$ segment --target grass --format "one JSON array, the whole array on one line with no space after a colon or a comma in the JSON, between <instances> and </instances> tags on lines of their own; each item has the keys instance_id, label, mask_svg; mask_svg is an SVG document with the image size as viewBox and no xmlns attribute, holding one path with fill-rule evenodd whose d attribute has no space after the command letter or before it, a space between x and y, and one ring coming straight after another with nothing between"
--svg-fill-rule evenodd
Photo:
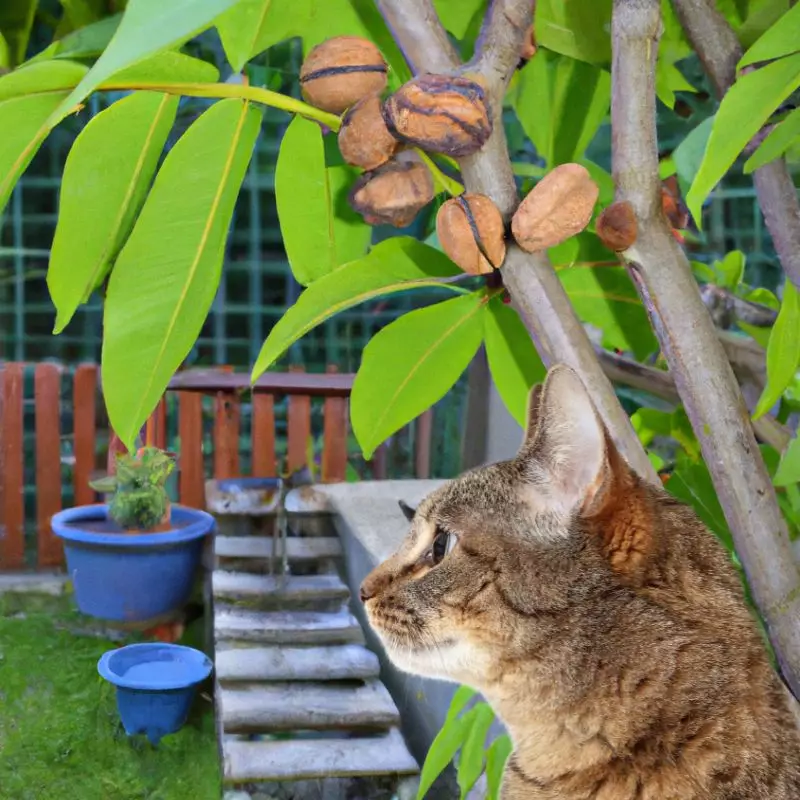
<instances>
[{"instance_id":1,"label":"grass","mask_svg":"<svg viewBox=\"0 0 800 800\"><path fill-rule=\"evenodd\" d=\"M187 725L176 734L164 738L156 749L143 737L127 738L116 713L115 689L100 678L95 665L103 652L120 644L85 634L89 621L67 607L66 599L57 600L0 594L0 800L219 800L221 789L212 707L202 687Z\"/></svg>"}]
</instances>

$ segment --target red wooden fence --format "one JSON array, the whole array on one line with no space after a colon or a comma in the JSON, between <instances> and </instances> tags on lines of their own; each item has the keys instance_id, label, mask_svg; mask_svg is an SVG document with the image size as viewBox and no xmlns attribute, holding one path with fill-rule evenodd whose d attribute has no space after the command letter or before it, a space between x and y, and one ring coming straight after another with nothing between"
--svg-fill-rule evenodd
<instances>
[{"instance_id":1,"label":"red wooden fence","mask_svg":"<svg viewBox=\"0 0 800 800\"><path fill-rule=\"evenodd\" d=\"M354 376L335 373L333 367L328 374L308 374L298 371L264 374L252 388L248 376L221 369L182 371L171 381L169 392L177 394L177 403L169 404L164 397L154 413L154 436L157 446L167 446L168 407L177 408L177 429L180 441L178 468L179 503L198 508L204 507L206 474L204 448L203 395L214 397L211 476L219 479L240 476L241 400L253 388L250 437L251 473L254 477L274 477L277 472L275 415L275 397L287 397L287 467L292 471L306 465L312 428L312 398L323 398L321 477L324 482L344 481L347 467L348 403ZM74 459L72 471L75 504L91 504L98 498L87 483L99 467L98 433L106 433L98 424L99 370L93 363L76 367L72 382L73 430L62 430L61 395L64 368L54 363L41 363L34 367L35 469L37 567L45 568L59 567L64 560L60 540L52 534L50 519L62 506L61 439L71 439ZM25 485L24 398L25 364L0 363L0 570L17 570L25 567ZM416 476L428 477L430 458L431 415L429 411L417 421ZM374 477L385 477L385 454L380 448L373 463ZM108 448L113 451L122 446L110 435Z\"/></svg>"}]
</instances>

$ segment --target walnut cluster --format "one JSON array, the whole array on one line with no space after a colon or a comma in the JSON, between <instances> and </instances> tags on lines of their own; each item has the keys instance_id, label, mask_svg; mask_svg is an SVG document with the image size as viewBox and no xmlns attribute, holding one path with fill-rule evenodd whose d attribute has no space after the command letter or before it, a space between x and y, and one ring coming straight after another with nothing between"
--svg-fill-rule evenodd
<instances>
[{"instance_id":1,"label":"walnut cluster","mask_svg":"<svg viewBox=\"0 0 800 800\"><path fill-rule=\"evenodd\" d=\"M450 75L420 74L383 99L388 81L388 65L375 44L359 37L344 36L330 39L311 49L302 67L300 78L303 96L310 104L343 117L337 140L344 161L365 170L349 192L350 205L369 223L407 227L437 193L430 167L413 149L460 159L477 153L492 135L493 115L481 79L468 74ZM551 171L528 193L511 220L510 233L521 248L529 252L547 249L582 231L590 221L600 191L585 168L577 164L564 164ZM503 265L509 232L499 209L484 195L466 193L446 201L437 213L436 228L441 247L459 267L469 274L489 274ZM599 224L618 247L618 210L612 208ZM522 59L529 58L536 52L532 29Z\"/></svg>"}]
</instances>

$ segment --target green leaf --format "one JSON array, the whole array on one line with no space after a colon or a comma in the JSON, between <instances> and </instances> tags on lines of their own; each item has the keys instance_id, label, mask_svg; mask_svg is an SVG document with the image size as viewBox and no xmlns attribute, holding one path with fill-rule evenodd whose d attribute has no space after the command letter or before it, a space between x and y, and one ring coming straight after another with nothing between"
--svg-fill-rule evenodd
<instances>
[{"instance_id":1,"label":"green leaf","mask_svg":"<svg viewBox=\"0 0 800 800\"><path fill-rule=\"evenodd\" d=\"M4 131L0 137L0 216L3 211L17 181L30 162L49 132L49 127L45 124L53 110L66 97L66 92L54 92L45 94L16 97L0 102L0 130Z\"/></svg>"},{"instance_id":2,"label":"green leaf","mask_svg":"<svg viewBox=\"0 0 800 800\"><path fill-rule=\"evenodd\" d=\"M724 288L735 290L739 285L743 279L745 266L745 254L737 249L726 254L724 258L720 261L714 261L713 268L718 276L718 284Z\"/></svg>"},{"instance_id":3,"label":"green leaf","mask_svg":"<svg viewBox=\"0 0 800 800\"><path fill-rule=\"evenodd\" d=\"M783 299L779 313L771 332L767 349L767 384L759 400L753 415L754 420L764 415L777 403L785 389L790 385L800 365L800 295L791 282L786 280Z\"/></svg>"},{"instance_id":4,"label":"green leaf","mask_svg":"<svg viewBox=\"0 0 800 800\"><path fill-rule=\"evenodd\" d=\"M513 750L513 746L509 735L502 735L497 738L488 749L487 754L486 771L489 794L489 800L499 800L502 781L505 766Z\"/></svg>"},{"instance_id":5,"label":"green leaf","mask_svg":"<svg viewBox=\"0 0 800 800\"><path fill-rule=\"evenodd\" d=\"M460 270L440 251L408 237L393 237L377 245L366 257L341 267L335 273L324 276L303 291L295 304L288 309L272 329L257 358L252 375L253 381L271 366L289 346L325 320L350 307L386 294L431 286L445 286L438 279L460 275Z\"/></svg>"},{"instance_id":6,"label":"green leaf","mask_svg":"<svg viewBox=\"0 0 800 800\"><path fill-rule=\"evenodd\" d=\"M612 0L537 0L535 11L535 28L537 45L573 58L595 64L606 65L611 61L610 29Z\"/></svg>"},{"instance_id":7,"label":"green leaf","mask_svg":"<svg viewBox=\"0 0 800 800\"><path fill-rule=\"evenodd\" d=\"M24 61L36 10L38 0L3 0L0 4L0 30L8 52L9 65L13 67L18 65Z\"/></svg>"},{"instance_id":8,"label":"green leaf","mask_svg":"<svg viewBox=\"0 0 800 800\"><path fill-rule=\"evenodd\" d=\"M713 115L700 123L684 138L673 152L672 157L675 166L680 188L682 193L687 193L701 166L714 123Z\"/></svg>"},{"instance_id":9,"label":"green leaf","mask_svg":"<svg viewBox=\"0 0 800 800\"><path fill-rule=\"evenodd\" d=\"M240 0L240 2L220 16L215 22L227 57L235 72L239 73L250 59L278 42L291 37L301 35L309 16L310 8L307 4L288 3L280 0Z\"/></svg>"},{"instance_id":10,"label":"green leaf","mask_svg":"<svg viewBox=\"0 0 800 800\"><path fill-rule=\"evenodd\" d=\"M83 58L97 58L107 46L120 24L122 17L120 13L100 20L90 25L73 32L54 42L44 50L31 59L28 63L42 62L51 59L57 58L61 59L66 58L78 59Z\"/></svg>"},{"instance_id":11,"label":"green leaf","mask_svg":"<svg viewBox=\"0 0 800 800\"><path fill-rule=\"evenodd\" d=\"M467 33L471 23L476 14L484 14L487 0L434 0L434 7L443 26L457 39L463 39Z\"/></svg>"},{"instance_id":12,"label":"green leaf","mask_svg":"<svg viewBox=\"0 0 800 800\"><path fill-rule=\"evenodd\" d=\"M84 302L105 277L129 233L143 202L177 111L178 97L149 92L136 92L113 104L89 121L77 138L67 158L61 187L58 219L51 254L47 282L57 313L54 333L60 333L69 322L78 306ZM102 180L86 180L92 174L102 176Z\"/></svg>"},{"instance_id":13,"label":"green leaf","mask_svg":"<svg viewBox=\"0 0 800 800\"><path fill-rule=\"evenodd\" d=\"M275 189L279 220L285 248L293 274L300 284L306 285L333 271L341 264L338 255L346 246L336 241L339 235L346 235L343 228L334 225L334 188L341 190L341 181L337 187L332 186L331 177L325 163L325 154L322 134L318 124L298 116L291 122L282 140L278 157L275 176Z\"/></svg>"},{"instance_id":14,"label":"green leaf","mask_svg":"<svg viewBox=\"0 0 800 800\"><path fill-rule=\"evenodd\" d=\"M84 65L67 61L51 61L33 64L18 69L0 78L0 101L32 94L41 94L57 91L66 92L78 83L89 70Z\"/></svg>"},{"instance_id":15,"label":"green leaf","mask_svg":"<svg viewBox=\"0 0 800 800\"><path fill-rule=\"evenodd\" d=\"M446 717L446 723L459 715L460 713L473 698L477 696L477 692L469 687L462 685L454 692Z\"/></svg>"},{"instance_id":16,"label":"green leaf","mask_svg":"<svg viewBox=\"0 0 800 800\"><path fill-rule=\"evenodd\" d=\"M657 65L656 80L656 92L659 99L669 108L674 108L676 100L675 92L682 91L696 93L697 89L685 78L676 65L660 59Z\"/></svg>"},{"instance_id":17,"label":"green leaf","mask_svg":"<svg viewBox=\"0 0 800 800\"><path fill-rule=\"evenodd\" d=\"M789 444L782 456L776 473L773 480L774 485L778 487L785 487L794 484L800 483L800 436L795 435Z\"/></svg>"},{"instance_id":18,"label":"green leaf","mask_svg":"<svg viewBox=\"0 0 800 800\"><path fill-rule=\"evenodd\" d=\"M610 99L610 76L608 72L579 60L542 50L518 73L510 99L522 127L535 146L538 153L551 167L581 158L608 114Z\"/></svg>"},{"instance_id":19,"label":"green leaf","mask_svg":"<svg viewBox=\"0 0 800 800\"><path fill-rule=\"evenodd\" d=\"M215 66L209 63L176 51L164 51L126 68L113 75L105 82L104 86L113 85L136 84L145 85L149 83L199 83L214 82L219 79L219 72Z\"/></svg>"},{"instance_id":20,"label":"green leaf","mask_svg":"<svg viewBox=\"0 0 800 800\"><path fill-rule=\"evenodd\" d=\"M521 426L525 428L528 397L531 388L545 379L546 369L537 353L530 336L516 311L497 297L490 300L488 312L485 316L485 344L488 362L493 381L508 411Z\"/></svg>"},{"instance_id":21,"label":"green leaf","mask_svg":"<svg viewBox=\"0 0 800 800\"><path fill-rule=\"evenodd\" d=\"M748 143L779 105L800 85L800 53L782 59L741 77L725 95L715 116L713 126L699 171L686 197L687 205L696 223L700 224L702 204L716 185L724 176Z\"/></svg>"},{"instance_id":22,"label":"green leaf","mask_svg":"<svg viewBox=\"0 0 800 800\"><path fill-rule=\"evenodd\" d=\"M65 15L72 29L79 28L89 25L97 21L99 15L96 9L85 0L60 0L65 11Z\"/></svg>"},{"instance_id":23,"label":"green leaf","mask_svg":"<svg viewBox=\"0 0 800 800\"><path fill-rule=\"evenodd\" d=\"M792 0L749 0L746 17L742 25L736 30L737 36L743 47L748 48L754 44L759 38L787 12L792 4ZM741 3L744 0L736 0Z\"/></svg>"},{"instance_id":24,"label":"green leaf","mask_svg":"<svg viewBox=\"0 0 800 800\"><path fill-rule=\"evenodd\" d=\"M11 68L11 58L9 49L4 37L0 31L0 67L7 69Z\"/></svg>"},{"instance_id":25,"label":"green leaf","mask_svg":"<svg viewBox=\"0 0 800 800\"><path fill-rule=\"evenodd\" d=\"M658 98L668 107L673 108L675 103L675 91L681 91L696 92L695 88L687 81L675 64L693 53L692 48L688 41L670 0L661 0L663 32L659 42L656 70L656 90Z\"/></svg>"},{"instance_id":26,"label":"green leaf","mask_svg":"<svg viewBox=\"0 0 800 800\"><path fill-rule=\"evenodd\" d=\"M353 210L348 201L348 194L359 173L357 169L348 165L328 167L326 171L330 190L330 205L331 222L334 238L334 259L337 266L356 260L364 256L370 244L373 228L365 222L361 216Z\"/></svg>"},{"instance_id":27,"label":"green leaf","mask_svg":"<svg viewBox=\"0 0 800 800\"><path fill-rule=\"evenodd\" d=\"M213 20L239 0L171 0L167 3L155 3L151 0L129 0L121 21L106 49L85 77L56 110L51 120L53 124L111 76L132 65L158 52L181 44L213 24Z\"/></svg>"},{"instance_id":28,"label":"green leaf","mask_svg":"<svg viewBox=\"0 0 800 800\"><path fill-rule=\"evenodd\" d=\"M699 517L720 540L730 553L735 553L732 536L729 529L721 506L717 497L711 477L705 464L701 462L695 464L682 466L673 472L666 484L667 491L675 497L693 508Z\"/></svg>"},{"instance_id":29,"label":"green leaf","mask_svg":"<svg viewBox=\"0 0 800 800\"><path fill-rule=\"evenodd\" d=\"M487 703L483 702L476 705L472 710L474 717L459 757L457 774L457 778L462 800L465 798L483 772L484 764L484 750L486 737L495 718L493 711Z\"/></svg>"},{"instance_id":30,"label":"green leaf","mask_svg":"<svg viewBox=\"0 0 800 800\"><path fill-rule=\"evenodd\" d=\"M604 342L607 346L633 352L640 359L653 352L657 345L645 310L637 293L624 268L613 266L595 266L591 264L579 263L572 267L558 270L558 275L579 317L603 331Z\"/></svg>"},{"instance_id":31,"label":"green leaf","mask_svg":"<svg viewBox=\"0 0 800 800\"><path fill-rule=\"evenodd\" d=\"M747 175L762 166L780 157L794 144L800 140L800 108L793 111L774 128L753 154L745 163L744 171Z\"/></svg>"},{"instance_id":32,"label":"green leaf","mask_svg":"<svg viewBox=\"0 0 800 800\"><path fill-rule=\"evenodd\" d=\"M469 730L469 723L462 717L456 717L445 723L431 744L421 771L419 788L417 794L417 800L422 800L440 774L446 769L465 740Z\"/></svg>"},{"instance_id":33,"label":"green leaf","mask_svg":"<svg viewBox=\"0 0 800 800\"><path fill-rule=\"evenodd\" d=\"M800 51L800 6L794 5L773 24L745 53L738 65L738 69L751 64L775 59Z\"/></svg>"},{"instance_id":34,"label":"green leaf","mask_svg":"<svg viewBox=\"0 0 800 800\"><path fill-rule=\"evenodd\" d=\"M366 458L370 458L378 446L390 436L443 397L467 367L481 343L486 299L483 294L475 293L409 312L376 333L363 351L362 361L354 382L351 400L351 417L353 430Z\"/></svg>"},{"instance_id":35,"label":"green leaf","mask_svg":"<svg viewBox=\"0 0 800 800\"><path fill-rule=\"evenodd\" d=\"M130 237L121 252L110 277L105 304L102 362L103 388L111 424L127 448L132 450L136 435L156 405L172 377L196 341L216 291L220 276L226 238L234 206L261 124L261 113L246 103L234 99L220 101L203 113L179 140L166 157Z\"/></svg>"}]
</instances>

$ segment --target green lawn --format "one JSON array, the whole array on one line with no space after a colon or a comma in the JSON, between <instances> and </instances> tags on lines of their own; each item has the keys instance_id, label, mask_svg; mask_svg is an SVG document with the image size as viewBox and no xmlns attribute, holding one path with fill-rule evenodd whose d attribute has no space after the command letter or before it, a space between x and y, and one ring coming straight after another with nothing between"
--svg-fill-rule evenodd
<instances>
[{"instance_id":1,"label":"green lawn","mask_svg":"<svg viewBox=\"0 0 800 800\"><path fill-rule=\"evenodd\" d=\"M143 737L127 738L117 715L114 688L98 677L96 661L107 648L120 645L81 633L90 625L87 619L68 609L65 600L54 601L0 594L0 800L219 800L221 792L212 707L199 693L191 719L179 733L164 738L156 750Z\"/></svg>"}]
</instances>

